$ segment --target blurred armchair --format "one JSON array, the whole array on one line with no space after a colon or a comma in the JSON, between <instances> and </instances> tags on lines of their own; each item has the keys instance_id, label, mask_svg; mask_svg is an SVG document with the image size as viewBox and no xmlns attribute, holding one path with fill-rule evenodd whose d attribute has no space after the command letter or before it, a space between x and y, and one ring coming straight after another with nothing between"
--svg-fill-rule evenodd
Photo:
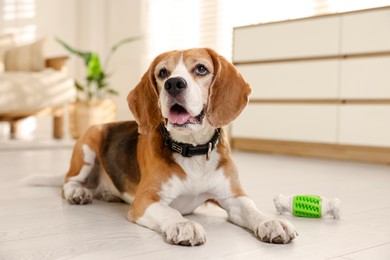
<instances>
[{"instance_id":1,"label":"blurred armchair","mask_svg":"<svg viewBox=\"0 0 390 260\"><path fill-rule=\"evenodd\" d=\"M44 48L45 40L41 39L29 44L21 46L15 46L13 36L8 34L0 37L0 121L8 121L10 124L11 138L16 136L18 121L31 116L49 114L53 115L53 137L58 139L63 137L64 106L75 99L76 93L72 79L67 76L64 66L67 57L44 58Z\"/></svg>"}]
</instances>

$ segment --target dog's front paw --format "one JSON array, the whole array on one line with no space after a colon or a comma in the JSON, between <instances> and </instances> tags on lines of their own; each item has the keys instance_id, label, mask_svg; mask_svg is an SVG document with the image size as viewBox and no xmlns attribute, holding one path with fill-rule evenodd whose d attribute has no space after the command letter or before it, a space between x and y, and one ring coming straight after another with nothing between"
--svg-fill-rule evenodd
<instances>
[{"instance_id":1,"label":"dog's front paw","mask_svg":"<svg viewBox=\"0 0 390 260\"><path fill-rule=\"evenodd\" d=\"M289 221L283 220L274 219L272 220L268 220L263 222L256 227L254 231L256 235L261 241L266 242L280 244L285 244L290 242L298 235L293 225Z\"/></svg>"},{"instance_id":2,"label":"dog's front paw","mask_svg":"<svg viewBox=\"0 0 390 260\"><path fill-rule=\"evenodd\" d=\"M88 189L79 185L71 184L73 183L67 182L63 187L63 195L64 199L68 201L71 204L77 204L81 205L91 203L93 198L93 196L92 192Z\"/></svg>"},{"instance_id":3,"label":"dog's front paw","mask_svg":"<svg viewBox=\"0 0 390 260\"><path fill-rule=\"evenodd\" d=\"M200 224L190 221L185 222L177 223L168 228L168 229L165 233L166 238L168 242L179 245L188 246L195 246L203 244L206 242L206 234L203 228Z\"/></svg>"}]
</instances>

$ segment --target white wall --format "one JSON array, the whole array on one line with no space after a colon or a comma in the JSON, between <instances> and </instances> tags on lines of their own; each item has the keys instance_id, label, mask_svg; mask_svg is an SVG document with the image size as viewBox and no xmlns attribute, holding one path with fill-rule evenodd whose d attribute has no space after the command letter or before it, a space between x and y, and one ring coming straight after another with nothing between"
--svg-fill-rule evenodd
<instances>
[{"instance_id":1,"label":"white wall","mask_svg":"<svg viewBox=\"0 0 390 260\"><path fill-rule=\"evenodd\" d=\"M77 10L78 6L77 0L69 0L65 1L61 0L36 0L35 4L36 8L35 21L37 27L36 36L38 38L43 37L47 37L46 55L49 57L67 54L59 44L55 40L56 36L71 43L76 43L78 38L78 14ZM75 74L77 70L75 60L69 60L67 66L70 74Z\"/></svg>"},{"instance_id":2,"label":"white wall","mask_svg":"<svg viewBox=\"0 0 390 260\"><path fill-rule=\"evenodd\" d=\"M109 72L113 74L110 82L115 89L119 91L120 95L116 99L118 106L118 115L119 119L124 120L132 118L131 114L128 108L126 98L128 93L139 81L146 68L147 60L145 63L146 51L145 37L143 39L123 46L115 53L110 63ZM107 15L106 51L114 44L124 38L131 36L145 36L145 24L144 20L145 16L144 1L140 0L118 0L114 1L109 1L110 3L107 7Z\"/></svg>"}]
</instances>

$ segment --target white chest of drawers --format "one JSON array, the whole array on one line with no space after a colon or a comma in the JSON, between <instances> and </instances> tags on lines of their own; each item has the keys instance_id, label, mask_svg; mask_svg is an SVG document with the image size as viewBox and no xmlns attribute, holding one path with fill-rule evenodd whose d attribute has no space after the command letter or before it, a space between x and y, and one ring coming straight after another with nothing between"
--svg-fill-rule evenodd
<instances>
[{"instance_id":1,"label":"white chest of drawers","mask_svg":"<svg viewBox=\"0 0 390 260\"><path fill-rule=\"evenodd\" d=\"M390 6L373 9L264 24L234 28L233 62L254 89L248 106L241 116L232 124L231 139L234 148L268 152L273 152L344 159L349 159L390 164Z\"/></svg>"}]
</instances>

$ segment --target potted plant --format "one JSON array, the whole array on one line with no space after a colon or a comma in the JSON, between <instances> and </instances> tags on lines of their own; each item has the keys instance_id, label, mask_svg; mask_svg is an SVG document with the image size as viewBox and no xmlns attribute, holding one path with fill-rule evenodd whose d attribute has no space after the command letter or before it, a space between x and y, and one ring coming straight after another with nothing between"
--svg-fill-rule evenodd
<instances>
[{"instance_id":1,"label":"potted plant","mask_svg":"<svg viewBox=\"0 0 390 260\"><path fill-rule=\"evenodd\" d=\"M110 75L106 72L112 55L123 45L134 41L138 39L138 37L130 37L122 40L112 46L105 61L104 68L102 65L98 53L94 52L77 50L59 38L56 39L67 51L83 59L86 69L85 83L81 83L75 80L75 86L77 90L77 100L70 105L70 125L72 137L77 138L89 127L94 124L98 124L115 121L116 117L116 104L110 97L119 93L110 86L107 81Z\"/></svg>"}]
</instances>

